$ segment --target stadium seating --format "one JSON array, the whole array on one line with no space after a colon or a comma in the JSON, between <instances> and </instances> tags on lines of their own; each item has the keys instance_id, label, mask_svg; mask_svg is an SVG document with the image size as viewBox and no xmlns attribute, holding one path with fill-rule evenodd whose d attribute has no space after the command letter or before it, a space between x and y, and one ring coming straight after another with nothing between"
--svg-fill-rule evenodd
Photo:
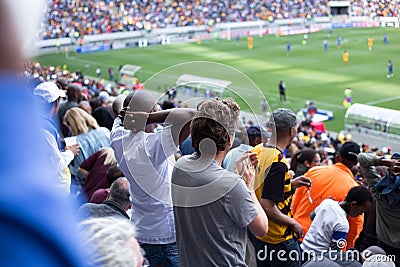
<instances>
[{"instance_id":1,"label":"stadium seating","mask_svg":"<svg viewBox=\"0 0 400 267\"><path fill-rule=\"evenodd\" d=\"M121 0L89 1L63 0L50 0L46 14L46 19L42 26L41 39L50 39L66 37L78 37L84 35L140 30L149 30L156 28L176 27L194 25L213 25L220 22L233 22L274 19L306 17L307 15L316 16L328 16L327 0L287 1L280 0L276 1L207 1L203 0L197 1L173 1L169 2L159 1L129 1Z\"/></svg>"},{"instance_id":2,"label":"stadium seating","mask_svg":"<svg viewBox=\"0 0 400 267\"><path fill-rule=\"evenodd\" d=\"M204 0L194 1L156 1L152 0L146 1L108 0L101 1L49 0L46 15L46 19L42 26L41 39L50 39L66 37L78 37L84 35L141 30L150 30L154 28L179 27L193 25L212 25L222 22L233 22L263 20L287 19L305 17L329 17L328 0L322 0L286 1L282 0L274 1L226 1L208 1ZM397 2L385 0L381 1L374 0L362 1L351 0L350 16L374 16L397 17L399 12Z\"/></svg>"}]
</instances>

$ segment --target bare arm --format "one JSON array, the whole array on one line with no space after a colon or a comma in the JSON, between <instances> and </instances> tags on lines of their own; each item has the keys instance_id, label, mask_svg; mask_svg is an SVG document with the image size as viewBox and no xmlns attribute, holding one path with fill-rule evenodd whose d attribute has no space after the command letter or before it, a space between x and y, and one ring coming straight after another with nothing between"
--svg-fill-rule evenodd
<instances>
[{"instance_id":1,"label":"bare arm","mask_svg":"<svg viewBox=\"0 0 400 267\"><path fill-rule=\"evenodd\" d=\"M178 145L182 143L190 134L190 123L197 111L193 109L179 108L175 109L172 109L170 113L165 120L166 125L167 124L172 125L172 127L171 131L176 145Z\"/></svg>"},{"instance_id":2,"label":"bare arm","mask_svg":"<svg viewBox=\"0 0 400 267\"><path fill-rule=\"evenodd\" d=\"M267 199L261 199L260 203L265 212L270 220L274 221L275 223L282 224L289 226L293 231L299 238L303 236L302 230L302 226L292 218L281 213L276 205L274 201Z\"/></svg>"},{"instance_id":3,"label":"bare arm","mask_svg":"<svg viewBox=\"0 0 400 267\"><path fill-rule=\"evenodd\" d=\"M248 228L254 235L262 237L268 234L268 218L266 214L255 195L254 190L251 194L251 197L258 211L258 215L257 216L248 226Z\"/></svg>"},{"instance_id":4,"label":"bare arm","mask_svg":"<svg viewBox=\"0 0 400 267\"><path fill-rule=\"evenodd\" d=\"M254 235L259 236L265 236L268 232L268 218L265 212L261 206L254 192L254 183L255 175L254 164L256 165L258 161L256 157L256 153L245 152L242 157L237 160L234 168L237 173L241 175L247 187L251 192L251 198L257 208L258 214L248 226L248 228Z\"/></svg>"},{"instance_id":5,"label":"bare arm","mask_svg":"<svg viewBox=\"0 0 400 267\"><path fill-rule=\"evenodd\" d=\"M167 110L149 113L143 112L127 112L126 116L127 116L124 120L124 127L131 130L138 131L143 131L147 124L160 123L164 123L172 126L171 132L176 145L180 144L189 136L190 132L190 123L197 111L193 109L181 108Z\"/></svg>"}]
</instances>

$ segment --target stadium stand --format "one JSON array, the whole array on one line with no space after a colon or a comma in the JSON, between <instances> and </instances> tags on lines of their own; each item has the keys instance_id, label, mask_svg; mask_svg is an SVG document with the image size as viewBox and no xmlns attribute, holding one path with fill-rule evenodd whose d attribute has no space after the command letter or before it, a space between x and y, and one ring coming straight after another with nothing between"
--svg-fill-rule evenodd
<instances>
[{"instance_id":1,"label":"stadium stand","mask_svg":"<svg viewBox=\"0 0 400 267\"><path fill-rule=\"evenodd\" d=\"M199 25L207 25L212 26L217 23L265 20L286 19L320 17L328 17L330 12L327 0L288 1L238 1L207 1L203 0L197 1L144 1L108 0L102 1L50 0L46 12L45 20L42 26L42 32L39 38L44 40L49 39L69 37L75 37L105 33L145 30L150 31L155 28L177 27ZM372 18L377 16L390 17L397 17L399 9L397 2L384 0L355 1L351 0L350 16L368 16Z\"/></svg>"},{"instance_id":2,"label":"stadium stand","mask_svg":"<svg viewBox=\"0 0 400 267\"><path fill-rule=\"evenodd\" d=\"M133 1L115 0L97 1L51 0L47 8L45 21L42 26L41 39L49 39L67 37L78 37L84 35L141 30L150 30L154 28L160 28L196 25L214 25L215 23L249 21L274 19L308 17L307 15L318 17L329 15L326 0L317 1L313 0L295 2L291 1L223 1L216 2L204 1L172 1L168 3L161 1Z\"/></svg>"}]
</instances>

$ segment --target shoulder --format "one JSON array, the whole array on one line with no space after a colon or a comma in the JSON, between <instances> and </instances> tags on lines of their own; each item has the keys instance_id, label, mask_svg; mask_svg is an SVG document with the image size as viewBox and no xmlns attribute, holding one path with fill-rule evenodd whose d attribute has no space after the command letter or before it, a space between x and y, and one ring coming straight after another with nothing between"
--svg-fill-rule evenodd
<instances>
[{"instance_id":1,"label":"shoulder","mask_svg":"<svg viewBox=\"0 0 400 267\"><path fill-rule=\"evenodd\" d=\"M193 155L186 155L181 157L176 161L175 168L177 168L182 167L187 165L189 163L193 161Z\"/></svg>"},{"instance_id":2,"label":"shoulder","mask_svg":"<svg viewBox=\"0 0 400 267\"><path fill-rule=\"evenodd\" d=\"M108 128L104 127L100 127L96 129L98 132L102 132L104 134L110 135L110 130Z\"/></svg>"},{"instance_id":3,"label":"shoulder","mask_svg":"<svg viewBox=\"0 0 400 267\"><path fill-rule=\"evenodd\" d=\"M90 215L93 211L94 210L101 204L89 203L84 203L78 210L78 214L82 216L86 216Z\"/></svg>"},{"instance_id":4,"label":"shoulder","mask_svg":"<svg viewBox=\"0 0 400 267\"><path fill-rule=\"evenodd\" d=\"M328 199L323 200L320 205L322 207L335 207L339 206L338 202L328 198Z\"/></svg>"}]
</instances>

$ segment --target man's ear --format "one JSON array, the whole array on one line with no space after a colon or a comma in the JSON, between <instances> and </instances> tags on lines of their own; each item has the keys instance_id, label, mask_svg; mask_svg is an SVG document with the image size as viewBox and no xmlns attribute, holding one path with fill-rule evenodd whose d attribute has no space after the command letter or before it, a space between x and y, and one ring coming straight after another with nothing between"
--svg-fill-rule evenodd
<instances>
[{"instance_id":1,"label":"man's ear","mask_svg":"<svg viewBox=\"0 0 400 267\"><path fill-rule=\"evenodd\" d=\"M234 142L235 136L235 134L231 135L229 135L229 138L227 143L227 147L231 148Z\"/></svg>"}]
</instances>

